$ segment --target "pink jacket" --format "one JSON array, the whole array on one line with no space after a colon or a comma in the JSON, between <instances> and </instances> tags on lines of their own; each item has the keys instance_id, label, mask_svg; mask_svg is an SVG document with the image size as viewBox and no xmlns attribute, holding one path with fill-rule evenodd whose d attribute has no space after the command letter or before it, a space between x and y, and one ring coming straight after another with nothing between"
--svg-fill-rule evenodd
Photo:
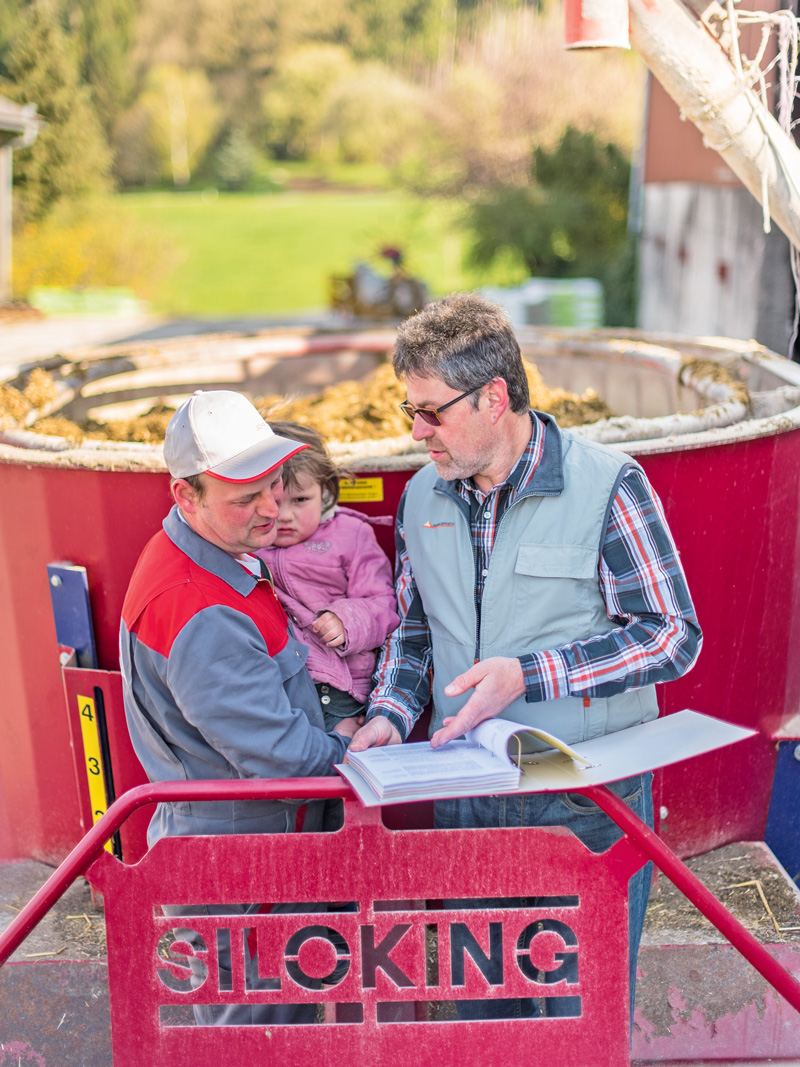
<instances>
[{"instance_id":1,"label":"pink jacket","mask_svg":"<svg viewBox=\"0 0 800 1067\"><path fill-rule=\"evenodd\" d=\"M340 506L331 518L321 522L315 534L305 542L284 548L266 548L255 553L266 562L272 572L278 597L294 625L298 638L310 648L307 665L313 681L329 684L350 694L360 701L365 701L371 690L376 657L375 651L399 622L390 562L378 544L369 521L362 513ZM329 649L310 628L317 616L328 610L334 612L343 622L346 640L344 648Z\"/></svg>"}]
</instances>

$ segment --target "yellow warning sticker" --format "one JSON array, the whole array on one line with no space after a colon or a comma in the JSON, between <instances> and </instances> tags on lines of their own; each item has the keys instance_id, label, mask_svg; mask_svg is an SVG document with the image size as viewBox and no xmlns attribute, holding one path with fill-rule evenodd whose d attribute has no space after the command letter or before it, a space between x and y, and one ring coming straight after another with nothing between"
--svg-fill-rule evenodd
<instances>
[{"instance_id":1,"label":"yellow warning sticker","mask_svg":"<svg viewBox=\"0 0 800 1067\"><path fill-rule=\"evenodd\" d=\"M382 477L366 478L344 479L340 482L340 499L341 503L362 502L382 502L384 498Z\"/></svg>"},{"instance_id":2,"label":"yellow warning sticker","mask_svg":"<svg viewBox=\"0 0 800 1067\"><path fill-rule=\"evenodd\" d=\"M107 811L107 800L104 781L102 759L95 703L93 697L77 696L91 809L93 824ZM112 852L112 846L110 841L103 847Z\"/></svg>"}]
</instances>

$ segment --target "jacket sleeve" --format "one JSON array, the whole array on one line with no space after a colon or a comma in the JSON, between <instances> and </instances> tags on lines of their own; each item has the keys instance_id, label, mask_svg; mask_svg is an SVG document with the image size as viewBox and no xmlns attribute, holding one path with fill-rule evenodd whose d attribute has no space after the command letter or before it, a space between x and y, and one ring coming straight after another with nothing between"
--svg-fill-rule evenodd
<instances>
[{"instance_id":1,"label":"jacket sleeve","mask_svg":"<svg viewBox=\"0 0 800 1067\"><path fill-rule=\"evenodd\" d=\"M624 477L613 502L601 554L599 578L609 617L617 622L617 627L600 636L521 656L528 703L576 695L606 697L646 685L670 681L687 672L694 665L702 645L702 635L677 551L658 499L640 469L632 468Z\"/></svg>"},{"instance_id":2,"label":"jacket sleeve","mask_svg":"<svg viewBox=\"0 0 800 1067\"><path fill-rule=\"evenodd\" d=\"M173 643L167 665L166 682L186 721L194 727L210 747L224 756L241 777L287 778L333 774L332 764L341 761L347 746L345 738L312 725L302 706L294 706L289 695L302 696L305 658L291 638L285 649L274 657L269 654L261 634L250 619L229 607L216 605L199 612L183 628ZM314 695L309 679L307 693Z\"/></svg>"},{"instance_id":3,"label":"jacket sleeve","mask_svg":"<svg viewBox=\"0 0 800 1067\"><path fill-rule=\"evenodd\" d=\"M342 656L381 647L388 635L397 627L399 620L390 563L385 554L378 544L372 529L368 524L359 521L354 544L347 565L347 591L344 597L333 599L328 608L340 618L344 626L346 641L344 648L335 650Z\"/></svg>"}]
</instances>

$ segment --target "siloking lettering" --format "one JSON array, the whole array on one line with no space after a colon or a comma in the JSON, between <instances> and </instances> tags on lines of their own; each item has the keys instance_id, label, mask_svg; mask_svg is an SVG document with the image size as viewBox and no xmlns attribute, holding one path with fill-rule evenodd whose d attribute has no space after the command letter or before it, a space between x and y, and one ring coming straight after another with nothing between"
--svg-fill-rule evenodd
<instances>
[{"instance_id":1,"label":"siloking lettering","mask_svg":"<svg viewBox=\"0 0 800 1067\"><path fill-rule=\"evenodd\" d=\"M183 917L181 929L169 930L165 920L159 927L156 974L162 986L176 994L202 990L204 1003L218 991L223 999L259 992L259 1002L292 1003L293 989L339 991L349 999L357 998L359 990L379 990L381 998L391 999L393 989L405 1000L409 990L419 990L421 1000L473 997L481 987L491 996L546 996L561 982L571 995L578 993L580 941L574 929L563 919L565 908L473 906L474 910L459 909L374 911L370 916L353 912L328 912L321 924L319 912L246 915L233 921L230 915Z\"/></svg>"}]
</instances>

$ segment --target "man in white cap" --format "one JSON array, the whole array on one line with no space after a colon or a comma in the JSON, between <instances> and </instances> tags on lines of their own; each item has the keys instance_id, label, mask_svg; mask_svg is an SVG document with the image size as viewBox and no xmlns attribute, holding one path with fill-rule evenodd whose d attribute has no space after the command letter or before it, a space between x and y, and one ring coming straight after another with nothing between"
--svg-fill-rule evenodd
<instances>
[{"instance_id":1,"label":"man in white cap","mask_svg":"<svg viewBox=\"0 0 800 1067\"><path fill-rule=\"evenodd\" d=\"M120 649L126 716L135 751L151 780L282 778L333 774L332 765L341 761L357 722L346 718L327 734L316 690L305 666L308 649L294 638L263 563L250 553L273 543L282 492L281 465L306 445L277 436L246 397L231 391L197 392L180 406L167 428L164 450L175 505L145 548L133 573L122 611ZM160 803L147 831L149 845L164 837L295 831L299 801ZM315 1005L195 1006L196 1021L204 1025L262 1024L314 1022ZM320 829L323 801L303 806L304 830ZM228 914L259 911L260 904L226 908ZM193 931L180 930L179 937L192 943ZM257 978L257 959L245 962Z\"/></svg>"}]
</instances>

